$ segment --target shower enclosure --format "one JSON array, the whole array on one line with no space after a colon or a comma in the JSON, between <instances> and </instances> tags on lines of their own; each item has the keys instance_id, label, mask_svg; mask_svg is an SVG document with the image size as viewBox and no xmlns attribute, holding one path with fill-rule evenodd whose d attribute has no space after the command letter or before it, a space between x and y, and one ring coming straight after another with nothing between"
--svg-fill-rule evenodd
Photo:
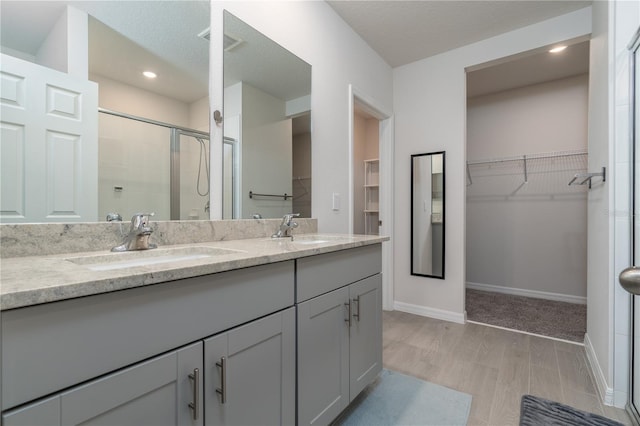
<instances>
[{"instance_id":1,"label":"shower enclosure","mask_svg":"<svg viewBox=\"0 0 640 426\"><path fill-rule=\"evenodd\" d=\"M209 133L103 109L99 109L99 123L98 208L100 217L105 218L107 213L114 212L120 213L124 220L141 211L155 212L154 220L195 220L209 219L210 158Z\"/></svg>"}]
</instances>

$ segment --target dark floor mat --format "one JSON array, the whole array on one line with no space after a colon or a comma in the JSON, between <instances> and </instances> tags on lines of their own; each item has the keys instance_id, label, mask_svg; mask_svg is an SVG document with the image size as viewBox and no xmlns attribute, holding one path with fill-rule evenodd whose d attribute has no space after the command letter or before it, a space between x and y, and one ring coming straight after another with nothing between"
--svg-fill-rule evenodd
<instances>
[{"instance_id":1,"label":"dark floor mat","mask_svg":"<svg viewBox=\"0 0 640 426\"><path fill-rule=\"evenodd\" d=\"M621 423L596 414L585 412L563 404L530 395L523 395L521 402L520 426L616 426L623 426Z\"/></svg>"}]
</instances>

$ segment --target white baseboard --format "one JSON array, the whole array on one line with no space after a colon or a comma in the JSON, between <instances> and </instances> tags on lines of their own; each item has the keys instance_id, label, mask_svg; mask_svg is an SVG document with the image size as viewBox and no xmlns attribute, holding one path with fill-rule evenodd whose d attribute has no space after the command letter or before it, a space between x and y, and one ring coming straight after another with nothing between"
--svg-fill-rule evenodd
<instances>
[{"instance_id":1,"label":"white baseboard","mask_svg":"<svg viewBox=\"0 0 640 426\"><path fill-rule=\"evenodd\" d=\"M544 299L577 304L587 304L587 298L585 297L562 294L517 288L470 282L466 282L466 287L472 289L483 291L500 293L521 296Z\"/></svg>"},{"instance_id":2,"label":"white baseboard","mask_svg":"<svg viewBox=\"0 0 640 426\"><path fill-rule=\"evenodd\" d=\"M626 392L618 391L614 391L613 400L613 405L614 407L623 409L625 408L628 401L628 393Z\"/></svg>"},{"instance_id":3,"label":"white baseboard","mask_svg":"<svg viewBox=\"0 0 640 426\"><path fill-rule=\"evenodd\" d=\"M433 308L401 302L394 301L394 309L400 311L437 319L442 320L463 324L465 323L465 319L466 313L459 313Z\"/></svg>"},{"instance_id":4,"label":"white baseboard","mask_svg":"<svg viewBox=\"0 0 640 426\"><path fill-rule=\"evenodd\" d=\"M595 351L589 338L588 334L585 334L584 344L588 362L594 378L595 378L597 391L602 401L605 405L614 405L614 392L612 388L608 387L605 376L596 357Z\"/></svg>"}]
</instances>

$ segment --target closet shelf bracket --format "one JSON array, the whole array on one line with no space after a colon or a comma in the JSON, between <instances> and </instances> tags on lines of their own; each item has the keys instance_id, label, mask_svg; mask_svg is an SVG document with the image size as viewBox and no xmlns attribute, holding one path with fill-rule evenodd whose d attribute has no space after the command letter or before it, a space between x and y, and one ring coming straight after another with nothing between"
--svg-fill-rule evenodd
<instances>
[{"instance_id":1,"label":"closet shelf bracket","mask_svg":"<svg viewBox=\"0 0 640 426\"><path fill-rule=\"evenodd\" d=\"M602 177L602 182L606 182L606 167L602 167L602 172L597 172L583 173L575 174L573 178L568 185L583 185L588 184L590 190L592 186L592 179L595 177Z\"/></svg>"}]
</instances>

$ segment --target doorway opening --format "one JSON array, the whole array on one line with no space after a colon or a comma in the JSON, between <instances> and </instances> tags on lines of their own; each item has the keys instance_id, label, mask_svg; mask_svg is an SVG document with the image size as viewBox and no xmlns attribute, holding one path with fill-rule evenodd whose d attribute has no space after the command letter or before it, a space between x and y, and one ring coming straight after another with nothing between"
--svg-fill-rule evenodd
<instances>
[{"instance_id":1,"label":"doorway opening","mask_svg":"<svg viewBox=\"0 0 640 426\"><path fill-rule=\"evenodd\" d=\"M354 214L353 219L353 232L357 234L378 235L380 219L379 208L380 176L379 143L379 120L365 110L356 101L354 110L353 145L353 170L354 174L353 203Z\"/></svg>"},{"instance_id":2,"label":"doorway opening","mask_svg":"<svg viewBox=\"0 0 640 426\"><path fill-rule=\"evenodd\" d=\"M394 169L393 146L393 115L389 109L363 92L349 85L349 165L349 233L358 233L389 236L393 240L393 194L392 190ZM382 244L382 299L383 309L389 310L393 309L393 264L391 243L387 242Z\"/></svg>"},{"instance_id":3,"label":"doorway opening","mask_svg":"<svg viewBox=\"0 0 640 426\"><path fill-rule=\"evenodd\" d=\"M569 46L560 54L538 51L467 70L466 297L467 320L565 340L582 344L586 330L587 248L587 185L569 184L575 175L587 172L587 158L589 41L582 41Z\"/></svg>"}]
</instances>

